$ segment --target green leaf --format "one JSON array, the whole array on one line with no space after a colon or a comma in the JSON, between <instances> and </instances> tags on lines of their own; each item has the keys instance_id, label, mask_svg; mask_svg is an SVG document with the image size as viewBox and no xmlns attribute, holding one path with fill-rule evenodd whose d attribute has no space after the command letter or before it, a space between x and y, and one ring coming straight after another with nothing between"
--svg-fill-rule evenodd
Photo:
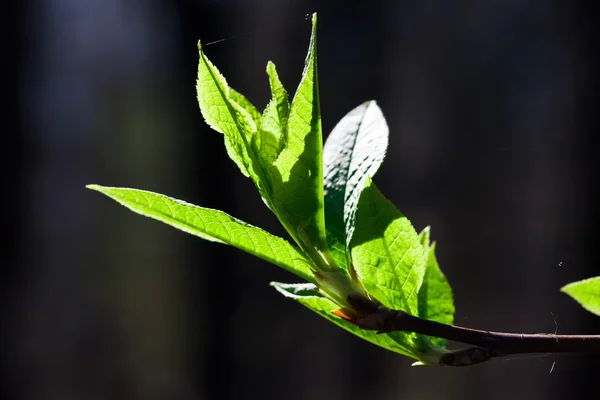
<instances>
[{"instance_id":1,"label":"green leaf","mask_svg":"<svg viewBox=\"0 0 600 400\"><path fill-rule=\"evenodd\" d=\"M197 84L197 95L201 113L210 127L219 132L224 134L226 148L229 156L238 166L245 176L251 176L256 183L257 179L254 169L253 155L249 146L250 140L257 128L253 118L244 107L231 99L231 91L225 79L205 55L199 42L198 44L199 54L199 60ZM237 97L241 102L241 97L234 94L233 97Z\"/></svg>"},{"instance_id":2,"label":"green leaf","mask_svg":"<svg viewBox=\"0 0 600 400\"><path fill-rule=\"evenodd\" d=\"M324 146L324 185L325 217L328 244L337 263L347 268L349 255L347 249L354 230L355 214L361 191L368 176L373 177L379 168L385 156L388 143L388 126L382 113L375 101L367 101L354 109L344 116L331 132Z\"/></svg>"},{"instance_id":3,"label":"green leaf","mask_svg":"<svg viewBox=\"0 0 600 400\"><path fill-rule=\"evenodd\" d=\"M200 207L159 194L135 189L107 187L88 184L88 188L102 193L138 214L160 221L188 233L204 239L231 245L291 272L310 282L316 282L310 268L312 263L294 246L285 240L228 215L222 211Z\"/></svg>"},{"instance_id":4,"label":"green leaf","mask_svg":"<svg viewBox=\"0 0 600 400\"><path fill-rule=\"evenodd\" d=\"M285 143L275 101L271 100L268 104L263 114L259 134L255 138L253 145L257 154L258 154L262 169L265 171L265 175L269 183L269 191L273 197L273 185L277 180L280 175L274 164L284 147Z\"/></svg>"},{"instance_id":5,"label":"green leaf","mask_svg":"<svg viewBox=\"0 0 600 400\"><path fill-rule=\"evenodd\" d=\"M199 42L198 45L200 56L199 61L197 85L198 100L201 112L207 123L215 130L224 134L226 147L228 155L238 166L243 174L251 178L268 206L273 209L271 185L262 166L254 144L257 133L257 120L260 124L262 117L256 108L241 94L229 87L225 79L205 55Z\"/></svg>"},{"instance_id":6,"label":"green leaf","mask_svg":"<svg viewBox=\"0 0 600 400\"><path fill-rule=\"evenodd\" d=\"M452 290L447 280L439 266L435 254L435 243L430 245L430 227L426 227L419 236L423 246L427 255L425 273L422 284L418 293L418 301L419 317L425 319L434 321L449 325L453 323L454 314L455 310L453 300ZM447 343L445 339L431 337L430 340L440 347L445 348Z\"/></svg>"},{"instance_id":7,"label":"green leaf","mask_svg":"<svg viewBox=\"0 0 600 400\"><path fill-rule=\"evenodd\" d=\"M276 282L271 282L271 285L282 294L297 301L326 319L359 337L388 350L419 360L423 360L423 355L415 343L415 334L400 332L395 332L383 334L378 334L374 331L364 330L349 322L333 314L333 311L338 310L339 306L326 298L322 297L315 286L311 284L287 284Z\"/></svg>"},{"instance_id":8,"label":"green leaf","mask_svg":"<svg viewBox=\"0 0 600 400\"><path fill-rule=\"evenodd\" d=\"M260 126L261 118L262 116L260 112L246 97L232 88L229 88L229 94L230 100L234 101L240 106L251 116L255 123L256 127Z\"/></svg>"},{"instance_id":9,"label":"green leaf","mask_svg":"<svg viewBox=\"0 0 600 400\"><path fill-rule=\"evenodd\" d=\"M418 236L410 222L394 205L385 198L368 177L360 198L356 215L356 228L351 243L351 254L354 267L358 277L367 292L385 306L391 309L400 309L412 315L418 315L418 292L423 280L425 269L425 253Z\"/></svg>"},{"instance_id":10,"label":"green leaf","mask_svg":"<svg viewBox=\"0 0 600 400\"><path fill-rule=\"evenodd\" d=\"M577 301L584 309L596 315L600 316L600 276L571 283L561 288L561 291L567 294Z\"/></svg>"},{"instance_id":11,"label":"green leaf","mask_svg":"<svg viewBox=\"0 0 600 400\"><path fill-rule=\"evenodd\" d=\"M321 120L319 102L316 55L316 15L313 15L313 26L309 49L301 81L290 106L290 112L285 133L285 145L274 164L271 175L274 207L281 222L300 246L313 260L317 260L321 269L328 270L333 267L327 257L330 253L327 247L324 218Z\"/></svg>"},{"instance_id":12,"label":"green leaf","mask_svg":"<svg viewBox=\"0 0 600 400\"><path fill-rule=\"evenodd\" d=\"M265 175L268 181L269 191L272 197L274 177L280 177L279 171L274 165L285 145L285 137L284 132L286 128L290 105L287 94L280 81L273 63L269 62L267 66L267 73L269 77L272 95L272 99L267 106L261 118L259 134L254 137L253 145L261 163L261 168L265 171Z\"/></svg>"},{"instance_id":13,"label":"green leaf","mask_svg":"<svg viewBox=\"0 0 600 400\"><path fill-rule=\"evenodd\" d=\"M290 105L287 92L280 81L274 62L273 64L270 60L267 65L267 72L269 79L270 87L272 95L272 99L275 101L278 115L281 127L285 128L287 124L287 120L290 112Z\"/></svg>"}]
</instances>

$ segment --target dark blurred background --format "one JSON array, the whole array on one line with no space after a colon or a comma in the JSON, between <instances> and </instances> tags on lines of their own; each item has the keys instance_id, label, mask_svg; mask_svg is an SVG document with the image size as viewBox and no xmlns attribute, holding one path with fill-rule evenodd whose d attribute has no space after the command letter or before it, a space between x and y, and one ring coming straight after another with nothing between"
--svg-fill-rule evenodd
<instances>
[{"instance_id":1,"label":"dark blurred background","mask_svg":"<svg viewBox=\"0 0 600 400\"><path fill-rule=\"evenodd\" d=\"M204 124L195 99L197 43L223 40L204 49L232 85L262 109L270 99L265 64L273 59L289 92L294 92L299 80L311 30L305 14L319 12L319 69L324 132L328 133L345 113L367 99L376 99L387 118L391 137L388 157L375 181L419 230L429 224L438 246L438 258L455 291L456 324L483 329L531 332L600 333L600 319L584 311L558 289L568 282L600 274L594 221L598 211L596 142L597 40L591 2L547 1L293 1L23 0L3 4L3 67L8 100L3 107L3 223L1 292L2 306L1 366L4 398L27 399L507 399L597 399L598 357L579 355L515 357L464 369L410 367L411 360L365 343L281 296L268 286L269 280L294 281L294 277L240 251L198 239L132 213L83 186L90 183L148 189L227 212L278 234L285 235L252 186L226 156L222 137Z\"/></svg>"}]
</instances>

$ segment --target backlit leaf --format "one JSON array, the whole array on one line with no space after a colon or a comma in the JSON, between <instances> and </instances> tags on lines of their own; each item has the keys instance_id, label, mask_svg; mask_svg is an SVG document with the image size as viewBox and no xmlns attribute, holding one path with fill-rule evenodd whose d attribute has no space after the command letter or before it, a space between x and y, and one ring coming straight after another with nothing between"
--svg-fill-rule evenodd
<instances>
[{"instance_id":1,"label":"backlit leaf","mask_svg":"<svg viewBox=\"0 0 600 400\"><path fill-rule=\"evenodd\" d=\"M387 307L391 309L400 309L412 315L418 316L418 292L423 280L425 269L425 253L418 236L409 220L390 202L384 197L371 180L367 179L365 186L361 194L356 215L356 228L351 243L351 253L353 265L362 284L370 295L374 297Z\"/></svg>"},{"instance_id":2,"label":"backlit leaf","mask_svg":"<svg viewBox=\"0 0 600 400\"><path fill-rule=\"evenodd\" d=\"M417 345L413 344L415 335L401 332L395 332L383 334L378 334L374 331L364 330L332 313L340 307L326 298L321 296L315 286L311 284L287 284L275 282L271 282L271 285L282 294L297 301L326 319L359 337L388 350L419 360L420 351Z\"/></svg>"},{"instance_id":3,"label":"backlit leaf","mask_svg":"<svg viewBox=\"0 0 600 400\"><path fill-rule=\"evenodd\" d=\"M327 247L324 218L323 193L322 149L321 118L320 114L316 57L316 15L313 15L313 29L308 53L301 81L292 101L285 134L285 146L274 163L276 170L271 173L274 206L279 219L303 250L325 270L332 269L332 263L328 259L329 251Z\"/></svg>"},{"instance_id":4,"label":"backlit leaf","mask_svg":"<svg viewBox=\"0 0 600 400\"><path fill-rule=\"evenodd\" d=\"M600 276L591 278L571 283L560 289L562 291L570 296L574 299L586 310L596 315L600 316Z\"/></svg>"},{"instance_id":5,"label":"backlit leaf","mask_svg":"<svg viewBox=\"0 0 600 400\"><path fill-rule=\"evenodd\" d=\"M228 215L222 211L200 207L156 193L134 189L107 187L89 184L88 188L102 193L138 214L163 222L185 232L207 240L231 245L289 271L310 282L315 282L311 269L312 263L294 246L285 240Z\"/></svg>"},{"instance_id":6,"label":"backlit leaf","mask_svg":"<svg viewBox=\"0 0 600 400\"><path fill-rule=\"evenodd\" d=\"M454 311L455 311L451 287L439 266L435 254L435 243L430 244L430 228L426 227L419 235L423 246L427 255L425 273L422 284L418 293L418 301L419 317L425 319L434 321L449 325L453 325ZM447 340L439 338L429 338L436 344L445 348Z\"/></svg>"}]
</instances>

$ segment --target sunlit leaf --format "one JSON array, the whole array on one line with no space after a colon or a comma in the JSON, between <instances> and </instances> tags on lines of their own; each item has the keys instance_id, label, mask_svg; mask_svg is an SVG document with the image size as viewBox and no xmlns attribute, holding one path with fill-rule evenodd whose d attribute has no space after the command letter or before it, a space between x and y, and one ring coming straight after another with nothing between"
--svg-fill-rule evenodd
<instances>
[{"instance_id":1,"label":"sunlit leaf","mask_svg":"<svg viewBox=\"0 0 600 400\"><path fill-rule=\"evenodd\" d=\"M212 129L224 134L226 148L229 156L238 166L245 176L253 176L253 156L250 151L249 141L257 128L253 118L243 106L231 100L231 91L225 79L205 55L199 42L198 47L200 56L199 60L197 84L197 97L201 112L205 120ZM239 96L234 96L240 100Z\"/></svg>"},{"instance_id":2,"label":"sunlit leaf","mask_svg":"<svg viewBox=\"0 0 600 400\"><path fill-rule=\"evenodd\" d=\"M351 253L353 265L360 280L366 291L388 308L403 310L412 315L418 315L418 292L423 280L425 269L425 253L418 236L409 220L390 202L384 197L371 180L367 179L365 186L361 194L356 215L356 228L351 243Z\"/></svg>"},{"instance_id":3,"label":"sunlit leaf","mask_svg":"<svg viewBox=\"0 0 600 400\"><path fill-rule=\"evenodd\" d=\"M285 240L228 215L222 211L200 207L159 194L140 190L124 188L105 187L89 184L88 188L102 193L138 214L160 221L188 233L204 239L231 245L289 271L310 282L315 282L314 277L311 271L311 262L294 246Z\"/></svg>"},{"instance_id":4,"label":"sunlit leaf","mask_svg":"<svg viewBox=\"0 0 600 400\"><path fill-rule=\"evenodd\" d=\"M255 123L256 127L260 126L261 114L255 106L243 95L232 88L229 88L229 98L234 101L240 106L251 116Z\"/></svg>"},{"instance_id":5,"label":"sunlit leaf","mask_svg":"<svg viewBox=\"0 0 600 400\"><path fill-rule=\"evenodd\" d=\"M332 312L340 308L336 304L319 294L315 286L311 284L287 284L275 282L271 282L272 286L285 296L293 299L330 321L359 337L388 350L419 360L420 351L417 346L413 345L413 339L407 339L408 334L401 332L395 332L384 334L378 334L374 331L364 330L349 322L333 314Z\"/></svg>"},{"instance_id":6,"label":"sunlit leaf","mask_svg":"<svg viewBox=\"0 0 600 400\"><path fill-rule=\"evenodd\" d=\"M287 122L290 110L290 103L288 98L288 94L280 80L274 62L269 61L267 65L267 69L272 97L276 105L277 112L281 126L284 128L287 126Z\"/></svg>"},{"instance_id":7,"label":"sunlit leaf","mask_svg":"<svg viewBox=\"0 0 600 400\"><path fill-rule=\"evenodd\" d=\"M425 319L434 321L449 325L453 324L454 312L455 310L453 300L452 290L447 280L439 266L435 254L435 243L430 244L430 228L426 227L419 235L423 246L427 255L425 273L422 284L418 293L418 303L419 317ZM445 348L447 340L439 338L429 338L437 345Z\"/></svg>"},{"instance_id":8,"label":"sunlit leaf","mask_svg":"<svg viewBox=\"0 0 600 400\"><path fill-rule=\"evenodd\" d=\"M324 147L324 182L325 216L328 244L337 263L347 268L348 251L347 247L354 231L355 213L362 188L367 177L373 177L379 168L385 156L388 143L388 126L382 113L375 101L367 101L351 111L340 120L328 137Z\"/></svg>"},{"instance_id":9,"label":"sunlit leaf","mask_svg":"<svg viewBox=\"0 0 600 400\"><path fill-rule=\"evenodd\" d=\"M596 315L600 316L600 276L591 278L571 283L560 289L562 291L570 296L574 299L586 310Z\"/></svg>"},{"instance_id":10,"label":"sunlit leaf","mask_svg":"<svg viewBox=\"0 0 600 400\"><path fill-rule=\"evenodd\" d=\"M276 170L271 173L273 197L273 203L280 220L299 245L314 259L318 261L323 269L331 268L327 259L329 252L327 248L324 218L323 193L322 149L321 118L320 114L316 57L316 15L314 15L312 35L301 81L292 101L285 134L285 146L274 163Z\"/></svg>"}]
</instances>

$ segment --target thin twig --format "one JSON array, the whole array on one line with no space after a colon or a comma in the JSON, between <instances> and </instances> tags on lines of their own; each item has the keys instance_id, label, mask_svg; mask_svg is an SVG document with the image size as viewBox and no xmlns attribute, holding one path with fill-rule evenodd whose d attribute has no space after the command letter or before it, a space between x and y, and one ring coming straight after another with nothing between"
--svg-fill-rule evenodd
<instances>
[{"instance_id":1,"label":"thin twig","mask_svg":"<svg viewBox=\"0 0 600 400\"><path fill-rule=\"evenodd\" d=\"M357 315L350 320L363 329L370 330L375 330L379 333L386 333L396 331L407 331L445 339L476 346L476 347L452 351L442 356L439 361L440 365L459 366L468 366L487 361L492 358L516 354L539 353L560 353L564 352L579 353L600 353L600 335L523 334L485 331L445 324L419 318L398 310L390 310L380 306L361 296L349 296L347 300Z\"/></svg>"}]
</instances>

